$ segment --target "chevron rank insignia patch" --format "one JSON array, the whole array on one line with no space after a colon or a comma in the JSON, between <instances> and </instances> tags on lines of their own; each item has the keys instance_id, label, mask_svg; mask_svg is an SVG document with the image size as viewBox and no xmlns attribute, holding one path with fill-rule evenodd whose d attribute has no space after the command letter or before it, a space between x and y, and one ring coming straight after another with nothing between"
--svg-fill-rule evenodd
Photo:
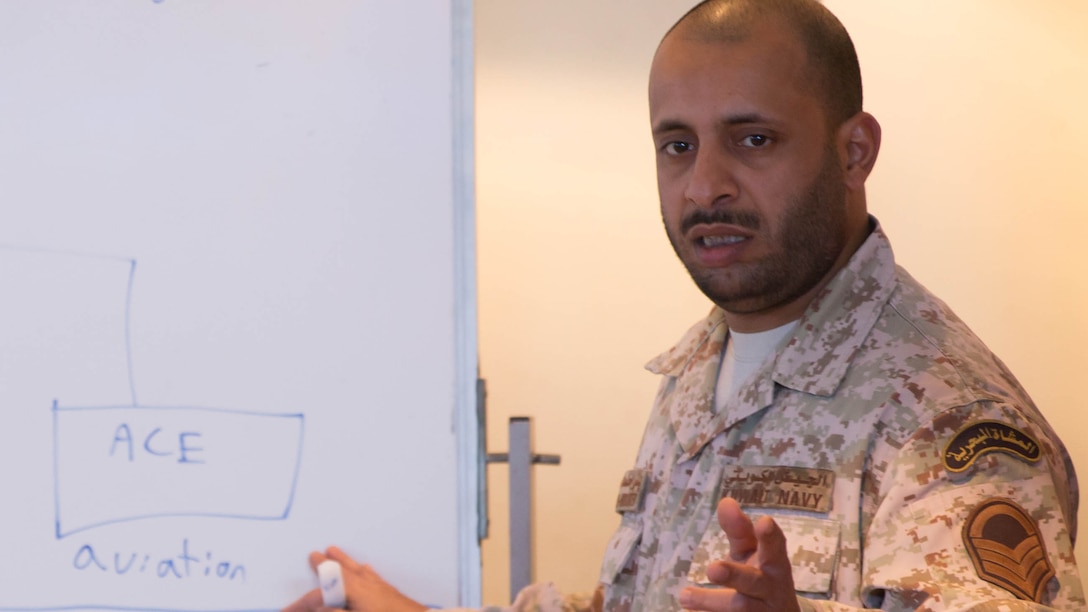
<instances>
[{"instance_id":1,"label":"chevron rank insignia patch","mask_svg":"<svg viewBox=\"0 0 1088 612\"><path fill-rule=\"evenodd\" d=\"M964 526L962 534L965 545L980 578L1011 592L1021 599L1042 603L1047 583L1056 573L1049 560L1037 524L1024 509L1010 500L1002 498L990 498L980 503L970 514Z\"/></svg>"}]
</instances>

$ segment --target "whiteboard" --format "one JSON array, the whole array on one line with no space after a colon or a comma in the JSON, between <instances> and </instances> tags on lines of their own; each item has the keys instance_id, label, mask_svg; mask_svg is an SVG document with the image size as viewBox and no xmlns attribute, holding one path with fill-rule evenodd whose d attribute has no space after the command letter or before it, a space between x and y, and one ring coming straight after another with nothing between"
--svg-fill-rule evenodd
<instances>
[{"instance_id":1,"label":"whiteboard","mask_svg":"<svg viewBox=\"0 0 1088 612\"><path fill-rule=\"evenodd\" d=\"M471 61L466 0L11 0L0 5L0 408L7 440L0 447L0 610L275 610L315 586L306 554L334 543L377 567L398 587L430 605L474 604L479 595L474 430L475 324L471 188Z\"/></svg>"}]
</instances>

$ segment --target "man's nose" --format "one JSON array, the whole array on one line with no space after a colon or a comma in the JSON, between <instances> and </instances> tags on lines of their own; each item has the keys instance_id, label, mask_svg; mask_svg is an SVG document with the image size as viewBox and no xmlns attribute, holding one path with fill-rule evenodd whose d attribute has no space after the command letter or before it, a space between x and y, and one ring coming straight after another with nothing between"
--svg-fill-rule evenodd
<instances>
[{"instance_id":1,"label":"man's nose","mask_svg":"<svg viewBox=\"0 0 1088 612\"><path fill-rule=\"evenodd\" d=\"M734 173L736 161L718 147L708 147L697 150L694 163L690 171L685 191L685 198L699 206L709 207L721 202L733 199L737 196L738 189Z\"/></svg>"}]
</instances>

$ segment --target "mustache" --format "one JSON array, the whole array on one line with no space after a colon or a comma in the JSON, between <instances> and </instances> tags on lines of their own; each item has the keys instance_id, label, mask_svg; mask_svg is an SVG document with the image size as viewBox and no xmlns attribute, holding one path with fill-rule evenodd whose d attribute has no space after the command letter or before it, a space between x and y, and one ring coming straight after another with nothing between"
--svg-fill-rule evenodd
<instances>
[{"instance_id":1,"label":"mustache","mask_svg":"<svg viewBox=\"0 0 1088 612\"><path fill-rule=\"evenodd\" d=\"M697 225L724 224L733 225L753 230L759 230L762 222L761 216L757 213L750 211L740 211L724 208L707 209L703 208L697 208L685 217L681 224L681 232L685 233Z\"/></svg>"}]
</instances>

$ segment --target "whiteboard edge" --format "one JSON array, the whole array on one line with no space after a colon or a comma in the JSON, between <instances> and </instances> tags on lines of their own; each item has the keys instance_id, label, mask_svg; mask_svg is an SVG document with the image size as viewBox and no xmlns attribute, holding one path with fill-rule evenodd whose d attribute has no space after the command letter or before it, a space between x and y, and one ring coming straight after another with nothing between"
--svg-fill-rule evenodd
<instances>
[{"instance_id":1,"label":"whiteboard edge","mask_svg":"<svg viewBox=\"0 0 1088 612\"><path fill-rule=\"evenodd\" d=\"M476 404L476 381L479 375L478 359L475 206L474 85L474 55L473 0L451 0L452 22L452 156L454 224L454 306L456 394L453 419L457 448L458 497L459 605L475 608L481 606L482 592L481 552L478 529L478 430Z\"/></svg>"}]
</instances>

